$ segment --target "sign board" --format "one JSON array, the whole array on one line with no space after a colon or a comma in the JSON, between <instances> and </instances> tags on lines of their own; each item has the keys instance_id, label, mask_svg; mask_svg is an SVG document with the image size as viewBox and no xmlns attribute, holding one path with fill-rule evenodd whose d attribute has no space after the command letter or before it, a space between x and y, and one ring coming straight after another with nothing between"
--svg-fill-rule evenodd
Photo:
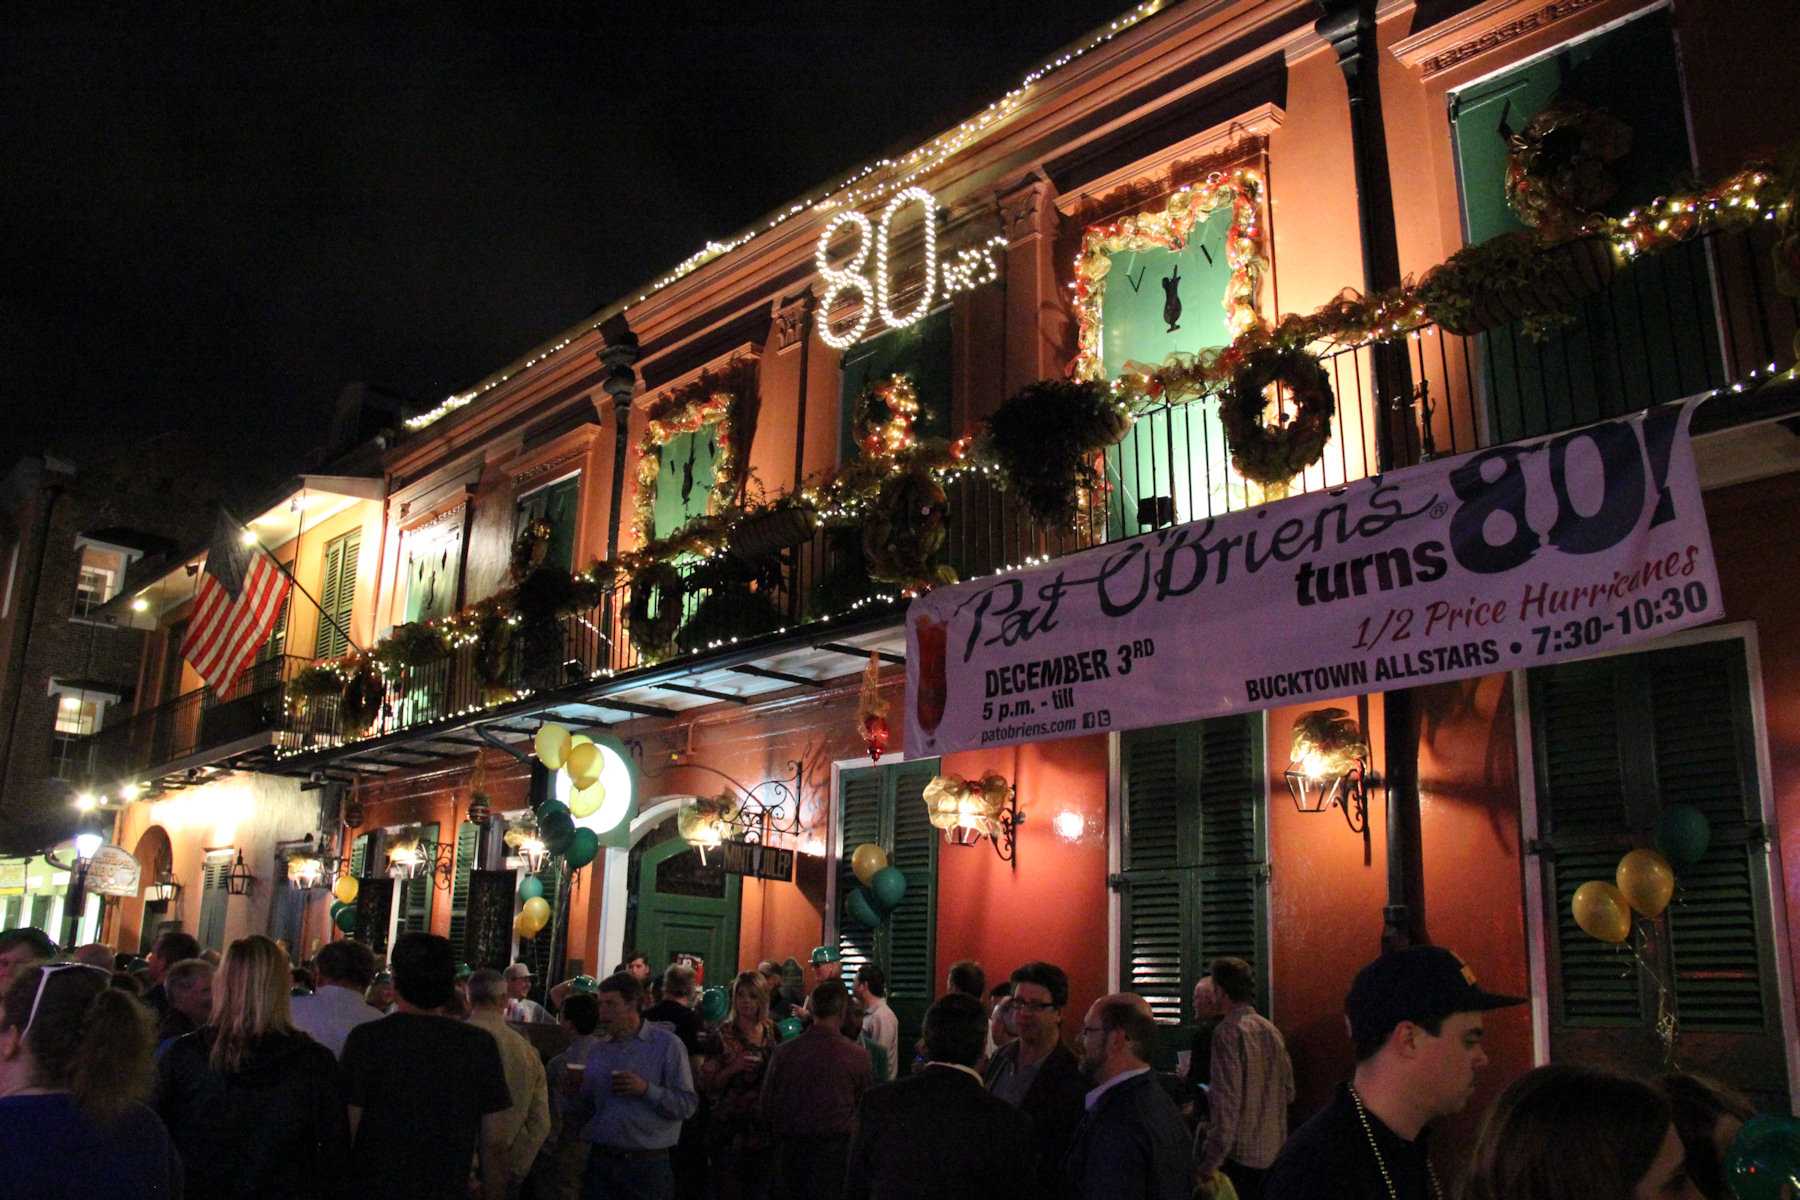
<instances>
[{"instance_id":1,"label":"sign board","mask_svg":"<svg viewBox=\"0 0 1800 1200\"><path fill-rule=\"evenodd\" d=\"M0 895L21 895L25 892L27 872L25 862L17 863L0 863Z\"/></svg>"},{"instance_id":2,"label":"sign board","mask_svg":"<svg viewBox=\"0 0 1800 1200\"><path fill-rule=\"evenodd\" d=\"M1722 616L1723 606L1687 428L1696 400L1537 439L1505 445L1101 546L1051 563L931 591L908 609L907 755L919 757L1176 722L1498 673L1631 647Z\"/></svg>"},{"instance_id":3,"label":"sign board","mask_svg":"<svg viewBox=\"0 0 1800 1200\"><path fill-rule=\"evenodd\" d=\"M105 844L98 848L90 861L85 879L86 891L108 896L134 897L139 894L141 874L140 865L133 855L117 845Z\"/></svg>"},{"instance_id":4,"label":"sign board","mask_svg":"<svg viewBox=\"0 0 1800 1200\"><path fill-rule=\"evenodd\" d=\"M708 854L718 856L717 863L725 873L764 879L792 881L794 866L794 851L752 842L725 840Z\"/></svg>"}]
</instances>

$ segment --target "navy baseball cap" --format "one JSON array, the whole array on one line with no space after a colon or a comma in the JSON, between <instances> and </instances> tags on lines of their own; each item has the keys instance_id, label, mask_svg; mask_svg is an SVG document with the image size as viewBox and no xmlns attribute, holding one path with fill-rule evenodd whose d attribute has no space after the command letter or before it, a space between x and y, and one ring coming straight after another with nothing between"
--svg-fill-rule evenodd
<instances>
[{"instance_id":1,"label":"navy baseball cap","mask_svg":"<svg viewBox=\"0 0 1800 1200\"><path fill-rule=\"evenodd\" d=\"M1528 998L1489 992L1480 987L1472 970L1456 954L1442 947L1426 945L1401 948L1385 953L1358 972L1344 1003L1353 1039L1361 1044L1367 1036L1385 1035L1400 1023L1409 1021L1422 1026L1433 1026L1454 1013L1491 1010L1525 1003Z\"/></svg>"}]
</instances>

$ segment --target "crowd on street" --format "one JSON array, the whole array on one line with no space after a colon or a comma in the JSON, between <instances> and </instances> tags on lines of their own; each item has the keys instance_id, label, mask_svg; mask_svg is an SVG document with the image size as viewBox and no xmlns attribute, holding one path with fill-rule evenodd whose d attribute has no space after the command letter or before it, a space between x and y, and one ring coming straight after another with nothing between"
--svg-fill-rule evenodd
<instances>
[{"instance_id":1,"label":"crowd on street","mask_svg":"<svg viewBox=\"0 0 1800 1200\"><path fill-rule=\"evenodd\" d=\"M1192 996L1199 1027L1176 1075L1152 1069L1158 1027L1145 1000L1124 992L1096 999L1074 1024L1066 972L1050 962L1025 962L991 988L979 963L956 963L915 1044L903 1046L881 968L865 964L847 979L834 947L812 951L810 987L797 961L765 962L712 989L683 961L658 972L634 953L603 979L580 974L543 991L529 964L469 971L442 936L403 933L383 965L358 941L331 941L301 970L277 941L251 935L212 955L184 933L165 933L142 961L91 945L63 955L39 930L0 933L0 1196L54 1198L403 1197L503 1200L802 1200L918 1197L981 1200L1315 1200L1729 1200L1722 1163L1733 1134L1755 1111L1728 1088L1686 1074L1645 1082L1573 1065L1542 1066L1513 1080L1487 1114L1465 1173L1440 1181L1429 1154L1431 1123L1465 1108L1483 1066L1484 1013L1526 1001L1484 990L1455 953L1429 945L1388 951L1357 974L1343 1005L1357 1065L1321 1110L1290 1132L1295 1077L1281 1032L1256 1010L1252 969L1238 958L1216 959Z\"/></svg>"}]
</instances>

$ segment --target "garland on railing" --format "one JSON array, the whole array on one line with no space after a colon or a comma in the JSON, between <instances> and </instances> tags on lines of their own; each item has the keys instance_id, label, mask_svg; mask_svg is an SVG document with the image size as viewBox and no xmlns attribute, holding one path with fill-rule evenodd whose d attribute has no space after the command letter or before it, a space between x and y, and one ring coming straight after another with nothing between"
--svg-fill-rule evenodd
<instances>
[{"instance_id":1,"label":"garland on railing","mask_svg":"<svg viewBox=\"0 0 1800 1200\"><path fill-rule=\"evenodd\" d=\"M1568 302L1563 274L1574 244L1587 242L1579 269L1591 274L1601 256L1619 263L1666 250L1707 232L1775 220L1782 235L1774 250L1776 285L1786 294L1800 294L1800 156L1790 151L1778 166L1754 162L1707 188L1677 190L1619 218L1590 217L1581 224L1547 222L1559 235L1506 235L1459 251L1418 281L1368 296L1348 288L1311 314L1286 314L1274 323L1258 320L1248 306L1260 266L1254 227L1259 180L1243 172L1179 192L1153 222L1123 220L1100 230L1077 268L1077 303L1097 306L1104 270L1094 249L1162 235L1217 207L1233 205L1231 311L1237 335L1226 347L1170 356L1159 366L1105 383L1125 414L1210 399L1218 402L1235 466L1245 477L1276 484L1317 462L1329 437L1330 396L1315 348L1343 349L1406 339L1434 322L1454 331L1497 315L1507 320L1539 318ZM639 531L652 530L658 448L672 435L719 423L721 456L710 511L671 535L590 567L551 589L559 617L597 606L606 589L639 583L678 599L667 569L679 557L715 558L728 552L735 532L776 512L800 513L794 536L809 536L817 522L860 528L874 576L898 582L910 594L955 581L954 570L930 561L943 540L943 484L973 470L994 476L1002 487L1026 483L994 449L986 423L953 441L918 438L911 424L917 400L904 376L880 382L860 410L862 455L766 504L744 505L734 424L755 386L755 364L744 359L673 393L653 409L640 449L636 518ZM517 588L539 571L550 534L548 523L532 522L512 548L516 585L447 617L406 626L365 652L302 670L287 686L294 699L338 693L346 728L379 712L385 673L472 644L489 705L514 697L503 687L512 639L521 619ZM664 601L653 619L634 596L626 627L640 650L670 653L681 606ZM1287 385L1298 411L1269 423L1263 389L1271 381ZM1033 385L996 411L1023 410L1044 385ZM1095 484L1077 468L1068 483L1084 495ZM1082 344L1089 370L1096 347Z\"/></svg>"}]
</instances>

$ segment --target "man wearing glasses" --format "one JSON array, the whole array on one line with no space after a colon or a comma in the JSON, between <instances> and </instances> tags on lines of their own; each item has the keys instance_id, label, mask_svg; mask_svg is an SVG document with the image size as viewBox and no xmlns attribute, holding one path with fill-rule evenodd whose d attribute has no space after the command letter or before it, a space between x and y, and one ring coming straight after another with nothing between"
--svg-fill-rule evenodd
<instances>
[{"instance_id":1,"label":"man wearing glasses","mask_svg":"<svg viewBox=\"0 0 1800 1200\"><path fill-rule=\"evenodd\" d=\"M1192 1140L1179 1109L1149 1068L1157 1028L1147 1003L1137 995L1122 993L1102 997L1090 1007L1081 1030L1084 1078L1091 1088L1084 1100L1087 1114L1062 1165L1065 1194L1088 1200L1187 1200L1193 1190Z\"/></svg>"},{"instance_id":2,"label":"man wearing glasses","mask_svg":"<svg viewBox=\"0 0 1800 1200\"><path fill-rule=\"evenodd\" d=\"M990 1093L1019 1107L1031 1117L1034 1155L1041 1194L1054 1194L1060 1163L1085 1112L1084 1101L1086 1090L1075 1053L1062 1041L1061 1014L1068 1001L1068 977L1061 967L1042 962L1030 962L1014 970L1011 1010L1018 1037L997 1051L989 1065L985 1081Z\"/></svg>"}]
</instances>

